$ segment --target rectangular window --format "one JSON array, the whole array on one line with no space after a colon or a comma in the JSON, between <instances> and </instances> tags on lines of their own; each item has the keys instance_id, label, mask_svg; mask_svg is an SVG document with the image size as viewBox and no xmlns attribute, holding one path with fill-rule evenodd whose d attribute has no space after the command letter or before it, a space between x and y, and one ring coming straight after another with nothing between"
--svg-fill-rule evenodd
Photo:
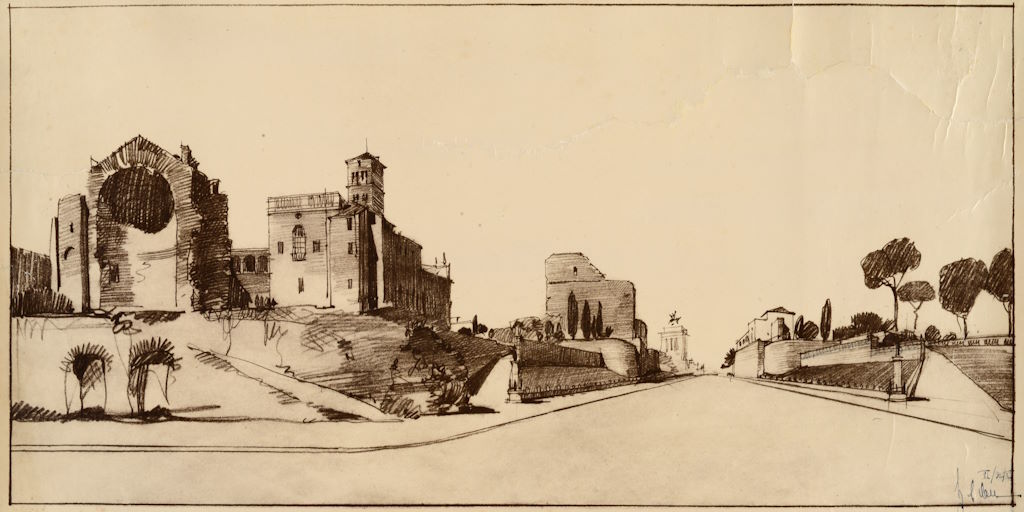
<instances>
[{"instance_id":1,"label":"rectangular window","mask_svg":"<svg viewBox=\"0 0 1024 512\"><path fill-rule=\"evenodd\" d=\"M321 252L321 241L319 240L314 240L312 244L312 252L316 253Z\"/></svg>"},{"instance_id":2,"label":"rectangular window","mask_svg":"<svg viewBox=\"0 0 1024 512\"><path fill-rule=\"evenodd\" d=\"M281 241L277 242L277 251L279 254L283 254L284 252L284 242L279 242Z\"/></svg>"},{"instance_id":3,"label":"rectangular window","mask_svg":"<svg viewBox=\"0 0 1024 512\"><path fill-rule=\"evenodd\" d=\"M374 213L373 212L369 212L369 223L372 225L376 223L376 217Z\"/></svg>"},{"instance_id":4,"label":"rectangular window","mask_svg":"<svg viewBox=\"0 0 1024 512\"><path fill-rule=\"evenodd\" d=\"M348 254L354 254L354 244L353 242L349 242L348 245Z\"/></svg>"},{"instance_id":5,"label":"rectangular window","mask_svg":"<svg viewBox=\"0 0 1024 512\"><path fill-rule=\"evenodd\" d=\"M298 293L303 293L304 291L304 281L302 277L298 277Z\"/></svg>"},{"instance_id":6,"label":"rectangular window","mask_svg":"<svg viewBox=\"0 0 1024 512\"><path fill-rule=\"evenodd\" d=\"M353 279L348 279L347 282L348 288L351 289L353 288Z\"/></svg>"},{"instance_id":7,"label":"rectangular window","mask_svg":"<svg viewBox=\"0 0 1024 512\"><path fill-rule=\"evenodd\" d=\"M352 230L353 228L353 220L350 216L348 219L347 217L347 228L348 230Z\"/></svg>"}]
</instances>

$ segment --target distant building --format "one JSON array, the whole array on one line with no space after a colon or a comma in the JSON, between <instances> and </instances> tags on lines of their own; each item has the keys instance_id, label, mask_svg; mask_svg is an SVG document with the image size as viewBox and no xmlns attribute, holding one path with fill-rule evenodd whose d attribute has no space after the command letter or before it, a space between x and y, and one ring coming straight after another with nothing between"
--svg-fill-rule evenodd
<instances>
[{"instance_id":1,"label":"distant building","mask_svg":"<svg viewBox=\"0 0 1024 512\"><path fill-rule=\"evenodd\" d=\"M450 318L450 271L447 263L432 266L422 264L422 247L415 241L402 235L384 216L383 166L378 157L368 153L346 160L348 201L337 192L272 197L268 199L270 295L278 305L308 305L333 308L351 312L364 312L383 307L397 307L418 313L447 326Z\"/></svg>"},{"instance_id":2,"label":"distant building","mask_svg":"<svg viewBox=\"0 0 1024 512\"><path fill-rule=\"evenodd\" d=\"M766 311L759 317L755 318L748 323L747 331L737 342L737 348L754 341L765 341L769 342L792 339L795 319L795 313L781 306Z\"/></svg>"},{"instance_id":3,"label":"distant building","mask_svg":"<svg viewBox=\"0 0 1024 512\"><path fill-rule=\"evenodd\" d=\"M660 342L659 346L655 347L658 351L668 356L679 371L687 370L690 365L690 360L688 354L688 330L676 320L673 324L672 321L659 332Z\"/></svg>"},{"instance_id":4,"label":"distant building","mask_svg":"<svg viewBox=\"0 0 1024 512\"><path fill-rule=\"evenodd\" d=\"M629 340L635 337L634 331L635 309L635 287L630 281L620 280L609 280L581 253L559 253L549 256L545 261L546 293L546 313L549 317L568 318L568 298L571 292L575 297L581 314L585 303L589 303L592 314L597 315L599 302L602 308L603 325L612 329L611 337ZM568 339L567 325L562 325ZM583 338L577 334L577 339Z\"/></svg>"},{"instance_id":5,"label":"distant building","mask_svg":"<svg viewBox=\"0 0 1024 512\"><path fill-rule=\"evenodd\" d=\"M259 297L268 301L270 294L269 250L264 248L231 249L231 269L248 294L253 304Z\"/></svg>"},{"instance_id":6,"label":"distant building","mask_svg":"<svg viewBox=\"0 0 1024 512\"><path fill-rule=\"evenodd\" d=\"M11 283L11 297L30 290L40 290L51 289L51 262L49 256L18 248L10 247Z\"/></svg>"}]
</instances>

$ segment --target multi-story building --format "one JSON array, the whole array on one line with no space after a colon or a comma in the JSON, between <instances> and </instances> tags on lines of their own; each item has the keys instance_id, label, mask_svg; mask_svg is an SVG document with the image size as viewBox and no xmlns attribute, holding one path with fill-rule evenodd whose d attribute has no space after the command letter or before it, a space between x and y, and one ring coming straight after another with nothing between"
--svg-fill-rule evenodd
<instances>
[{"instance_id":1,"label":"multi-story building","mask_svg":"<svg viewBox=\"0 0 1024 512\"><path fill-rule=\"evenodd\" d=\"M774 341L791 339L795 320L795 313L781 306L766 311L759 317L751 320L748 324L747 332L745 337L749 341Z\"/></svg>"},{"instance_id":2,"label":"multi-story building","mask_svg":"<svg viewBox=\"0 0 1024 512\"><path fill-rule=\"evenodd\" d=\"M419 313L434 321L447 325L450 314L450 272L446 263L438 268L422 265L422 245L404 236L384 216L383 166L378 157L368 152L347 160L347 201L337 192L272 197L268 199L270 295L278 305L309 305L353 312L364 312L383 307L398 307Z\"/></svg>"}]
</instances>

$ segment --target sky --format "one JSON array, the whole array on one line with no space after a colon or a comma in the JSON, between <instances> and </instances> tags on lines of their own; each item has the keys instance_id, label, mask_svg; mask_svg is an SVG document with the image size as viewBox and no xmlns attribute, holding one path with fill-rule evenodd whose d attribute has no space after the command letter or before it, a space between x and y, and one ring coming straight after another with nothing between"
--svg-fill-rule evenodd
<instances>
[{"instance_id":1,"label":"sky","mask_svg":"<svg viewBox=\"0 0 1024 512\"><path fill-rule=\"evenodd\" d=\"M638 314L656 332L676 310L690 333L690 352L695 359L715 368L752 318L780 305L817 322L824 300L831 299L835 327L862 310L892 316L890 292L865 288L859 260L895 237L911 237L922 254L921 266L906 277L937 284L940 266L966 256L985 260L1011 244L1011 22L1009 10L842 7L755 8L437 8L407 7L205 8L13 10L12 245L45 253L58 198L84 191L89 158L101 159L138 133L175 154L183 142L230 198L229 229L235 247L267 246L266 196L345 189L345 160L368 148L385 162L386 216L421 244L425 261L445 254L452 263L453 313L495 326L544 311L544 259L554 252L583 252L610 278L635 282ZM972 333L1004 333L1007 316L998 302L982 293L970 317ZM944 332L957 330L956 318L934 301L921 307L919 328L934 324ZM900 322L913 321L904 306Z\"/></svg>"}]
</instances>

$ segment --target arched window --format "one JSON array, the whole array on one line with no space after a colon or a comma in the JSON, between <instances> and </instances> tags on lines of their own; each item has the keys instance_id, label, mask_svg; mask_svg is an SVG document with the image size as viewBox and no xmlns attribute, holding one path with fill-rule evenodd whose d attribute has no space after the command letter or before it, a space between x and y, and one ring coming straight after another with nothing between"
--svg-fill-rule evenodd
<instances>
[{"instance_id":1,"label":"arched window","mask_svg":"<svg viewBox=\"0 0 1024 512\"><path fill-rule=\"evenodd\" d=\"M264 255L260 255L257 260L257 273L268 273L268 257Z\"/></svg>"},{"instance_id":2,"label":"arched window","mask_svg":"<svg viewBox=\"0 0 1024 512\"><path fill-rule=\"evenodd\" d=\"M304 229L301 225L297 225L293 228L292 235L293 248L292 251L292 257L294 261L303 261L306 257L306 235Z\"/></svg>"},{"instance_id":3,"label":"arched window","mask_svg":"<svg viewBox=\"0 0 1024 512\"><path fill-rule=\"evenodd\" d=\"M255 272L256 268L256 263L254 255L248 255L244 257L243 264L243 271L247 273L251 273Z\"/></svg>"},{"instance_id":4,"label":"arched window","mask_svg":"<svg viewBox=\"0 0 1024 512\"><path fill-rule=\"evenodd\" d=\"M241 273L240 258L237 256L235 256L231 258L232 265L232 269L233 269L235 273Z\"/></svg>"}]
</instances>

